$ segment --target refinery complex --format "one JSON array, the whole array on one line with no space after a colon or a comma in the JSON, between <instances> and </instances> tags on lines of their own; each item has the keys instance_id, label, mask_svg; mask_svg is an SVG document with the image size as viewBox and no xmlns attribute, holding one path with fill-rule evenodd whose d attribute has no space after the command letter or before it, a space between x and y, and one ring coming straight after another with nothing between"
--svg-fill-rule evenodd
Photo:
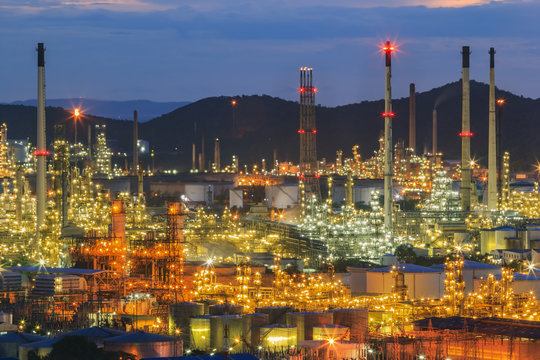
<instances>
[{"instance_id":1,"label":"refinery complex","mask_svg":"<svg viewBox=\"0 0 540 360\"><path fill-rule=\"evenodd\" d=\"M371 157L361 157L358 144L351 149L335 149L335 160L317 158L317 140L324 141L327 134L317 133L316 72L310 67L300 67L298 136L299 160L283 162L276 157L251 164L240 163L241 153L229 159L220 158L221 139L212 139L212 156L194 143L182 145L191 150L191 171L182 173L156 167L152 160L145 166L138 156L141 149L137 110L133 109L133 148L123 164L115 162L106 125L86 125L82 109L73 109L72 121L54 127L53 142L46 142L45 45L37 45L37 143L13 141L5 124L0 129L0 358L27 360L49 357L57 344L74 334L123 359L237 358L260 359L538 359L540 343L540 197L537 180L511 173L512 154L503 149L501 125L504 100L495 96L495 49L489 49L489 147L485 149L486 169L471 158L471 129L469 73L471 48L462 46L462 125L460 134L443 134L461 138L461 160L448 159L437 147L437 109L433 110L431 150L417 149L415 85L410 84L409 113L399 115L409 120L409 141L392 138L392 58L398 46L388 41L381 46L381 84L384 77L384 106L379 113L384 126ZM232 126L237 126L236 109L241 100L231 100ZM77 129L85 128L86 139L77 137ZM67 138L67 128L74 126L74 137Z\"/></svg>"}]
</instances>

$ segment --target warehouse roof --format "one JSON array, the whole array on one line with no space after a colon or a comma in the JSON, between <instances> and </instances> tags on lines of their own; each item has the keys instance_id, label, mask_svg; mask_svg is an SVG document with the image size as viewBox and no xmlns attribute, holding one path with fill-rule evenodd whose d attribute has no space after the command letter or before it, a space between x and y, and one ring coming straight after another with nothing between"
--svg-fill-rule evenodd
<instances>
[{"instance_id":1,"label":"warehouse roof","mask_svg":"<svg viewBox=\"0 0 540 360\"><path fill-rule=\"evenodd\" d=\"M476 319L456 316L445 318L433 317L415 321L416 326L422 328L430 328L442 330L466 330L471 332L478 333L506 336L533 339L540 339L540 322L536 321L516 320L512 319L492 318L486 318Z\"/></svg>"},{"instance_id":2,"label":"warehouse roof","mask_svg":"<svg viewBox=\"0 0 540 360\"><path fill-rule=\"evenodd\" d=\"M89 328L81 329L69 332L62 334L62 336L81 336L89 338L103 338L114 337L128 334L123 331L112 329L101 327L91 327Z\"/></svg>"},{"instance_id":3,"label":"warehouse roof","mask_svg":"<svg viewBox=\"0 0 540 360\"><path fill-rule=\"evenodd\" d=\"M9 333L1 335L0 336L0 343L27 343L39 341L46 339L45 337L27 333L15 332L9 332Z\"/></svg>"},{"instance_id":4,"label":"warehouse roof","mask_svg":"<svg viewBox=\"0 0 540 360\"><path fill-rule=\"evenodd\" d=\"M464 269L478 269L476 270L485 269L500 269L500 266L497 265L484 263L470 260L464 260ZM437 269L444 269L445 265L443 264L436 264L438 265L433 265L432 268Z\"/></svg>"},{"instance_id":5,"label":"warehouse roof","mask_svg":"<svg viewBox=\"0 0 540 360\"><path fill-rule=\"evenodd\" d=\"M149 333L139 332L130 333L123 335L110 338L104 340L104 343L110 343L114 342L119 343L136 343L159 342L170 342L175 340L175 338L162 335Z\"/></svg>"},{"instance_id":6,"label":"warehouse roof","mask_svg":"<svg viewBox=\"0 0 540 360\"><path fill-rule=\"evenodd\" d=\"M400 264L396 266L398 267L397 268L404 273L432 273L441 272L440 270L436 269L413 264ZM368 271L371 272L384 273L388 273L392 271L394 267L381 267L383 268L378 268L370 270Z\"/></svg>"}]
</instances>

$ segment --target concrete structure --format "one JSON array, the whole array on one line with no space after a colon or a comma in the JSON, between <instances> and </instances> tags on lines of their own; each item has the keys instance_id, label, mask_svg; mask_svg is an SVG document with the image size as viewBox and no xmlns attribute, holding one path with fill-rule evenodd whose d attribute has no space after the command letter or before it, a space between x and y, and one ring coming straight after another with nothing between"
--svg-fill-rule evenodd
<instances>
[{"instance_id":1,"label":"concrete structure","mask_svg":"<svg viewBox=\"0 0 540 360\"><path fill-rule=\"evenodd\" d=\"M497 173L496 127L495 93L494 62L494 58L495 52L494 48L490 48L489 55L490 53L490 72L489 95L489 126L488 130L489 134L488 147L488 209L493 211L498 209Z\"/></svg>"},{"instance_id":2,"label":"concrete structure","mask_svg":"<svg viewBox=\"0 0 540 360\"><path fill-rule=\"evenodd\" d=\"M176 328L180 330L183 342L183 346L189 349L191 345L190 326L190 319L196 317L204 316L204 304L188 302L180 302L182 303L170 304L169 307L169 335L174 335Z\"/></svg>"},{"instance_id":3,"label":"concrete structure","mask_svg":"<svg viewBox=\"0 0 540 360\"><path fill-rule=\"evenodd\" d=\"M462 148L461 169L462 173L461 190L461 203L463 211L469 211L471 203L471 187L470 142L472 134L470 130L470 87L469 78L470 56L470 50L469 46L463 46L462 51L462 131L460 134L462 142Z\"/></svg>"}]
</instances>

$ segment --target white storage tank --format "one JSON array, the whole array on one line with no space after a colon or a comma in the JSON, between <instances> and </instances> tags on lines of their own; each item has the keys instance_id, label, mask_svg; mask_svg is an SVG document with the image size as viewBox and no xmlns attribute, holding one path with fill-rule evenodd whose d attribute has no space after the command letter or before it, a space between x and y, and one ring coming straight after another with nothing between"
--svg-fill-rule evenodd
<instances>
[{"instance_id":1,"label":"white storage tank","mask_svg":"<svg viewBox=\"0 0 540 360\"><path fill-rule=\"evenodd\" d=\"M234 207L239 208L243 208L243 189L229 189L229 208L233 208Z\"/></svg>"},{"instance_id":2,"label":"white storage tank","mask_svg":"<svg viewBox=\"0 0 540 360\"><path fill-rule=\"evenodd\" d=\"M139 359L158 357L168 357L181 356L183 353L181 340L166 336L155 334L140 332L136 332L121 336L105 339L103 342L105 351L117 352L118 351L124 352L135 355Z\"/></svg>"},{"instance_id":3,"label":"white storage tank","mask_svg":"<svg viewBox=\"0 0 540 360\"><path fill-rule=\"evenodd\" d=\"M261 346L265 348L275 348L279 349L282 348L286 348L297 345L297 334L298 330L296 326L292 326L281 324L272 324L261 327Z\"/></svg>"},{"instance_id":4,"label":"white storage tank","mask_svg":"<svg viewBox=\"0 0 540 360\"><path fill-rule=\"evenodd\" d=\"M410 299L419 299L423 298L440 299L444 294L443 288L444 278L444 274L443 270L411 264L399 264L399 271L403 272L405 285L407 286L407 294ZM395 280L392 271L393 267L384 267L370 270L366 272L366 292L376 294L387 294L392 293ZM353 287L351 282L351 288Z\"/></svg>"},{"instance_id":5,"label":"white storage tank","mask_svg":"<svg viewBox=\"0 0 540 360\"><path fill-rule=\"evenodd\" d=\"M349 327L350 341L360 342L368 333L369 319L369 315L367 310L361 309L332 309L333 315L333 320L334 324Z\"/></svg>"},{"instance_id":6,"label":"white storage tank","mask_svg":"<svg viewBox=\"0 0 540 360\"><path fill-rule=\"evenodd\" d=\"M10 357L15 358L19 358L19 345L26 344L41 341L45 339L44 337L31 334L16 332L10 332L6 334L0 335L0 358L8 358Z\"/></svg>"},{"instance_id":7,"label":"white storage tank","mask_svg":"<svg viewBox=\"0 0 540 360\"><path fill-rule=\"evenodd\" d=\"M208 314L203 316L190 319L190 346L183 346L187 349L194 349L204 351L206 351L210 349L211 328L210 317Z\"/></svg>"},{"instance_id":8,"label":"white storage tank","mask_svg":"<svg viewBox=\"0 0 540 360\"><path fill-rule=\"evenodd\" d=\"M332 340L334 341L339 340L343 340L348 341L350 338L350 329L345 326L333 324L325 324L327 325L315 326L313 328L313 340Z\"/></svg>"},{"instance_id":9,"label":"white storage tank","mask_svg":"<svg viewBox=\"0 0 540 360\"><path fill-rule=\"evenodd\" d=\"M260 342L260 337L261 327L269 324L269 315L262 313L256 313L244 315L243 320L243 336L248 345L253 348L258 346Z\"/></svg>"},{"instance_id":10,"label":"white storage tank","mask_svg":"<svg viewBox=\"0 0 540 360\"><path fill-rule=\"evenodd\" d=\"M281 184L279 185L272 185L266 186L265 190L265 194L267 206L279 209L286 209L291 208L298 204L298 184Z\"/></svg>"},{"instance_id":11,"label":"white storage tank","mask_svg":"<svg viewBox=\"0 0 540 360\"><path fill-rule=\"evenodd\" d=\"M187 348L191 347L190 338L190 318L204 316L204 304L189 302L182 302L169 305L169 335L174 335L176 330L180 330L183 342L183 346Z\"/></svg>"},{"instance_id":12,"label":"white storage tank","mask_svg":"<svg viewBox=\"0 0 540 360\"><path fill-rule=\"evenodd\" d=\"M313 327L316 326L331 324L333 323L333 314L329 312L296 312L292 313L288 313L286 316L287 321L287 325L292 326L296 326L298 330L297 337L298 341L309 340L313 340Z\"/></svg>"},{"instance_id":13,"label":"white storage tank","mask_svg":"<svg viewBox=\"0 0 540 360\"><path fill-rule=\"evenodd\" d=\"M222 315L218 316L210 316L210 345L212 349L217 349L217 351L223 351L225 343L224 339L225 331L225 325L227 325L228 331L228 346L232 347L235 343L239 343L242 338L242 333L243 327L242 320L242 316L238 315ZM241 347L237 346L233 347L233 351L237 352L241 350Z\"/></svg>"}]
</instances>

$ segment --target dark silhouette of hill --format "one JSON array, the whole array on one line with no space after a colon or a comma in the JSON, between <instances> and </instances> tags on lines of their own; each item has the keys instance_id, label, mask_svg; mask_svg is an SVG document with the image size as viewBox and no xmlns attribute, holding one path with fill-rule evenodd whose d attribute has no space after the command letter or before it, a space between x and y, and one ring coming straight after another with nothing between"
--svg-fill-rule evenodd
<instances>
[{"instance_id":1,"label":"dark silhouette of hill","mask_svg":"<svg viewBox=\"0 0 540 360\"><path fill-rule=\"evenodd\" d=\"M140 125L139 137L150 141L150 145L159 153L174 154L174 165L180 170L188 170L191 166L191 144L195 142L199 152L203 133L205 138L205 151L207 163L213 160L213 140L219 137L221 144L221 164L229 164L233 154L239 155L240 163L250 163L265 158L270 167L274 149L278 150L279 161L298 161L298 138L299 108L298 103L268 96L236 96L236 127L233 126L232 97L218 97L206 98L182 107ZM384 108L384 101L364 101L364 102L331 108L318 106L316 111L317 123L317 146L319 159L325 157L333 163L337 149L343 149L346 156L350 156L352 146L358 144L363 157L369 157L378 147L378 139L384 125L381 113ZM417 152L421 153L426 149L431 150L432 110L436 105L438 112L438 144L446 159L460 159L461 97L461 82L457 81L426 92L417 93ZM498 90L496 96L506 98L503 113L503 137L504 149L510 151L513 168L530 171L532 165L540 155L540 148L535 139L540 127L536 120L540 110L540 99L531 99ZM487 155L488 119L488 85L471 80L471 130L474 134L471 155L485 164ZM35 138L36 111L34 107L7 105L0 105L0 122L8 123L8 138ZM124 151L129 153L131 148L131 122L88 116L86 122L108 124L108 138L115 138ZM408 144L408 98L393 99L393 109L396 114L393 124L394 141L401 138ZM52 123L67 122L71 114L60 108L47 108L48 140L52 134ZM85 139L85 132L80 130L79 134ZM68 125L68 137L73 135Z\"/></svg>"},{"instance_id":2,"label":"dark silhouette of hill","mask_svg":"<svg viewBox=\"0 0 540 360\"><path fill-rule=\"evenodd\" d=\"M54 107L61 107L69 110L75 107L79 107L87 112L101 117L124 120L131 120L133 117L133 110L137 108L139 121L144 122L150 120L163 114L168 113L178 108L189 104L189 102L158 102L146 100L133 100L121 101L101 100L82 98L68 98L66 99L47 99L47 105ZM29 99L31 100L17 101L10 103L12 105L19 105L36 106L36 99Z\"/></svg>"}]
</instances>

